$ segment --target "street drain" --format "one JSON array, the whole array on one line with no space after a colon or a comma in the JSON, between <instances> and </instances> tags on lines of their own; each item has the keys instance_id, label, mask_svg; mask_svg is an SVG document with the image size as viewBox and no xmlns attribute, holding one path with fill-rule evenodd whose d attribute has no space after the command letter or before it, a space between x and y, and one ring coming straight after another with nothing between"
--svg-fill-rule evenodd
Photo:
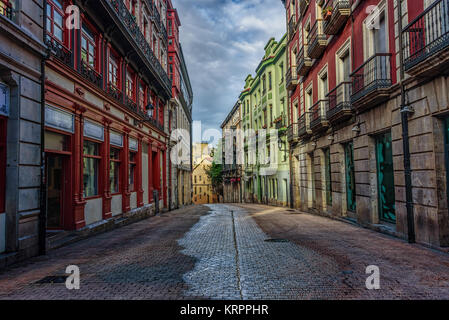
<instances>
[{"instance_id":1,"label":"street drain","mask_svg":"<svg viewBox=\"0 0 449 320\"><path fill-rule=\"evenodd\" d=\"M268 239L264 240L265 242L276 243L285 243L289 242L288 240L284 239Z\"/></svg>"},{"instance_id":2,"label":"street drain","mask_svg":"<svg viewBox=\"0 0 449 320\"><path fill-rule=\"evenodd\" d=\"M48 276L36 282L36 284L56 284L65 283L68 277L69 276L64 275L62 276Z\"/></svg>"}]
</instances>

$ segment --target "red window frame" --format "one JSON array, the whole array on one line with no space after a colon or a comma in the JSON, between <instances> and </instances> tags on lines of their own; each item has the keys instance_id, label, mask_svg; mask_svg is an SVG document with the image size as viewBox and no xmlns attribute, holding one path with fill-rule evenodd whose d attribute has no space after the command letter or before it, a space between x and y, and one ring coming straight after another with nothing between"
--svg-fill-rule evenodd
<instances>
[{"instance_id":1,"label":"red window frame","mask_svg":"<svg viewBox=\"0 0 449 320\"><path fill-rule=\"evenodd\" d=\"M81 28L81 47L80 45L81 53L81 58L84 63L90 68L98 72L99 70L99 63L98 37L98 33L94 27L87 21L84 19ZM83 57L84 50L88 60L86 61ZM91 34L86 32L85 28L91 33ZM93 53L89 50L93 47ZM93 65L91 63L90 59L92 59Z\"/></svg>"},{"instance_id":2,"label":"red window frame","mask_svg":"<svg viewBox=\"0 0 449 320\"><path fill-rule=\"evenodd\" d=\"M159 121L161 125L164 125L164 106L161 100L159 100Z\"/></svg>"},{"instance_id":3,"label":"red window frame","mask_svg":"<svg viewBox=\"0 0 449 320\"><path fill-rule=\"evenodd\" d=\"M129 150L129 168L128 177L129 179L128 184L129 188L129 192L135 192L137 188L136 189L137 177L137 170L138 152L137 152L133 150Z\"/></svg>"},{"instance_id":4,"label":"red window frame","mask_svg":"<svg viewBox=\"0 0 449 320\"><path fill-rule=\"evenodd\" d=\"M146 86L145 84L146 83L140 82L139 87L139 106L141 109L141 110L145 111L145 108L147 104Z\"/></svg>"},{"instance_id":5,"label":"red window frame","mask_svg":"<svg viewBox=\"0 0 449 320\"><path fill-rule=\"evenodd\" d=\"M83 149L83 174L85 169L84 164L84 160L85 158L90 159L95 159L97 162L97 166L96 168L98 172L96 173L97 181L96 180L97 190L96 195L86 196L84 195L85 191L84 190L84 185L83 188L83 198L86 199L92 199L99 198L101 197L102 183L102 155L101 157L102 144L103 142L97 140L84 137L84 142L88 142L95 143L97 146L97 155L95 155L85 154Z\"/></svg>"},{"instance_id":6,"label":"red window frame","mask_svg":"<svg viewBox=\"0 0 449 320\"><path fill-rule=\"evenodd\" d=\"M109 186L111 194L112 195L117 195L121 193L122 189L122 185L121 181L122 177L122 150L124 149L116 146L110 146L110 157L109 161L110 161ZM113 164L117 164L118 166L118 179L117 177L118 183L118 190L116 191L112 190L112 181L113 177L111 176L112 170L111 171L112 165ZM118 157L113 157L113 155L112 150L113 150L117 151L118 155Z\"/></svg>"},{"instance_id":7,"label":"red window frame","mask_svg":"<svg viewBox=\"0 0 449 320\"><path fill-rule=\"evenodd\" d=\"M125 87L127 97L131 99L132 101L136 102L136 96L135 91L136 83L135 78L135 74L129 67L126 74Z\"/></svg>"},{"instance_id":8,"label":"red window frame","mask_svg":"<svg viewBox=\"0 0 449 320\"><path fill-rule=\"evenodd\" d=\"M111 48L109 48L108 63L108 84L121 91L121 64L119 55ZM114 75L111 68L115 68L116 74L114 80Z\"/></svg>"},{"instance_id":9,"label":"red window frame","mask_svg":"<svg viewBox=\"0 0 449 320\"><path fill-rule=\"evenodd\" d=\"M6 146L7 124L7 118L0 115L0 191L1 189L0 196L0 213L5 212L5 201L6 193L5 195L6 185Z\"/></svg>"},{"instance_id":10,"label":"red window frame","mask_svg":"<svg viewBox=\"0 0 449 320\"><path fill-rule=\"evenodd\" d=\"M51 39L56 41L64 45L68 46L69 42L69 38L68 33L65 27L65 9L66 5L64 0L48 0L47 5L47 33L51 38ZM58 26L55 20L55 13L60 15L62 18L62 26ZM62 39L59 39L55 34L55 26L62 31ZM58 5L59 3L62 7L62 8Z\"/></svg>"}]
</instances>

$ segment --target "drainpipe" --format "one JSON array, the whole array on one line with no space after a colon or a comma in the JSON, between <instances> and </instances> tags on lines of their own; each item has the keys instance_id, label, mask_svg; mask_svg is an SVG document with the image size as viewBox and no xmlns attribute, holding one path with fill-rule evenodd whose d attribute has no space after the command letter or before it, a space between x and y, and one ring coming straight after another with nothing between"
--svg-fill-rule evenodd
<instances>
[{"instance_id":1,"label":"drainpipe","mask_svg":"<svg viewBox=\"0 0 449 320\"><path fill-rule=\"evenodd\" d=\"M403 49L402 24L402 0L400 0L398 6L398 29L400 34L399 37L400 63L400 72L401 80L400 78L401 96L401 113L402 127L403 143L404 165L405 182L406 192L406 205L407 215L408 237L408 243L415 243L415 236L414 211L413 201L411 172L410 149L409 132L408 117L411 112L411 108L406 105L406 90L404 82L405 75L404 66L404 59L402 49Z\"/></svg>"},{"instance_id":2,"label":"drainpipe","mask_svg":"<svg viewBox=\"0 0 449 320\"><path fill-rule=\"evenodd\" d=\"M42 59L41 64L41 146L40 159L41 163L40 174L40 207L38 233L38 241L39 255L46 255L46 217L47 205L46 182L46 171L45 154L44 150L45 142L44 135L45 137L45 69L46 61L49 56L49 52L47 52L47 55ZM47 4L47 0L43 0L43 35L45 41L46 34L47 30L46 25L47 17L46 8Z\"/></svg>"}]
</instances>

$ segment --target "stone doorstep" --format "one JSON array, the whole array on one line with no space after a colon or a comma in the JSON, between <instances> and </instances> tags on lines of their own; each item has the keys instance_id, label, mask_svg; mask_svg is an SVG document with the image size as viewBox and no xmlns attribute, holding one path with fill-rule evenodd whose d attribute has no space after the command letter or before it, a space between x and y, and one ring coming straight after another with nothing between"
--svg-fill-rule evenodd
<instances>
[{"instance_id":1,"label":"stone doorstep","mask_svg":"<svg viewBox=\"0 0 449 320\"><path fill-rule=\"evenodd\" d=\"M18 252L14 252L12 253L8 253L0 254L0 270L1 270L12 264L17 261L18 256Z\"/></svg>"},{"instance_id":2,"label":"stone doorstep","mask_svg":"<svg viewBox=\"0 0 449 320\"><path fill-rule=\"evenodd\" d=\"M47 250L52 250L80 241L84 239L122 227L148 218L154 216L153 205L148 205L141 208L131 210L131 211L123 215L94 223L76 231L66 231L59 234L53 238L47 239ZM1 261L0 266L1 268Z\"/></svg>"}]
</instances>

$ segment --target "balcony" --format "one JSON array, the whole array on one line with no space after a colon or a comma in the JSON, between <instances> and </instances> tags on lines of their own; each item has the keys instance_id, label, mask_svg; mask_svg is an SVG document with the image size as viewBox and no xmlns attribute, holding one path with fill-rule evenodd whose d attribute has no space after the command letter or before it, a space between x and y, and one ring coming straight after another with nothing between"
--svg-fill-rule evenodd
<instances>
[{"instance_id":1,"label":"balcony","mask_svg":"<svg viewBox=\"0 0 449 320\"><path fill-rule=\"evenodd\" d=\"M287 134L287 138L289 143L293 143L298 141L299 137L298 131L299 133L299 128L298 123L293 123L288 127Z\"/></svg>"},{"instance_id":2,"label":"balcony","mask_svg":"<svg viewBox=\"0 0 449 320\"><path fill-rule=\"evenodd\" d=\"M313 64L312 59L306 56L305 55L304 47L306 47L306 45L302 46L298 54L297 59L297 74L300 76L306 76L310 70Z\"/></svg>"},{"instance_id":3,"label":"balcony","mask_svg":"<svg viewBox=\"0 0 449 320\"><path fill-rule=\"evenodd\" d=\"M296 87L298 83L298 77L296 72L297 70L295 66L291 66L291 68L289 68L287 72L286 79L287 89L290 90L294 90Z\"/></svg>"},{"instance_id":4,"label":"balcony","mask_svg":"<svg viewBox=\"0 0 449 320\"><path fill-rule=\"evenodd\" d=\"M10 20L12 20L13 14L13 9L12 4L10 1L6 0L0 0L0 15L5 17L9 19Z\"/></svg>"},{"instance_id":5,"label":"balcony","mask_svg":"<svg viewBox=\"0 0 449 320\"><path fill-rule=\"evenodd\" d=\"M290 19L289 24L289 40L291 40L293 38L296 31L296 22L297 24L296 18L296 14L293 14Z\"/></svg>"},{"instance_id":6,"label":"balcony","mask_svg":"<svg viewBox=\"0 0 449 320\"><path fill-rule=\"evenodd\" d=\"M301 139L307 138L308 136L312 134L312 132L310 129L310 117L309 112L304 112L300 117L298 121L298 138Z\"/></svg>"},{"instance_id":7,"label":"balcony","mask_svg":"<svg viewBox=\"0 0 449 320\"><path fill-rule=\"evenodd\" d=\"M60 61L66 65L72 68L73 68L73 54L71 50L67 48L58 41L52 38L48 35L47 36L45 42L45 43L54 57L55 57Z\"/></svg>"},{"instance_id":8,"label":"balcony","mask_svg":"<svg viewBox=\"0 0 449 320\"><path fill-rule=\"evenodd\" d=\"M348 19L351 13L351 5L352 1L348 0L328 0L324 7L323 14L324 19L323 26L323 30L326 35L336 35L344 25Z\"/></svg>"},{"instance_id":9,"label":"balcony","mask_svg":"<svg viewBox=\"0 0 449 320\"><path fill-rule=\"evenodd\" d=\"M123 26L126 30L127 35L132 38L136 47L136 51L140 54L141 52L147 61L152 69L159 79L163 88L169 97L171 96L172 83L163 67L153 52L145 37L142 33L137 24L133 15L129 11L122 0L108 0L106 7L110 7L108 11L113 13L113 15L117 21L117 26ZM153 7L153 16L157 15L155 19L158 19L156 25L160 26L160 15Z\"/></svg>"},{"instance_id":10,"label":"balcony","mask_svg":"<svg viewBox=\"0 0 449 320\"><path fill-rule=\"evenodd\" d=\"M298 0L299 2L299 12L300 16L303 16L307 10L310 0Z\"/></svg>"},{"instance_id":11,"label":"balcony","mask_svg":"<svg viewBox=\"0 0 449 320\"><path fill-rule=\"evenodd\" d=\"M351 102L355 110L362 111L368 109L388 100L390 95L390 89L392 85L392 79L391 58L392 54L388 53L380 53L374 55L358 68L351 74L352 84Z\"/></svg>"},{"instance_id":12,"label":"balcony","mask_svg":"<svg viewBox=\"0 0 449 320\"><path fill-rule=\"evenodd\" d=\"M429 76L446 73L449 66L449 3L445 0L438 0L431 5L420 15L402 30L403 44L402 52L404 59L404 67L406 72L411 75Z\"/></svg>"},{"instance_id":13,"label":"balcony","mask_svg":"<svg viewBox=\"0 0 449 320\"><path fill-rule=\"evenodd\" d=\"M318 18L310 31L307 38L308 46L307 51L309 58L316 59L320 58L326 48L327 44L327 37L323 31L323 20Z\"/></svg>"},{"instance_id":14,"label":"balcony","mask_svg":"<svg viewBox=\"0 0 449 320\"><path fill-rule=\"evenodd\" d=\"M103 86L103 77L99 73L86 63L87 62L82 61L80 71L82 76L87 80L101 89Z\"/></svg>"},{"instance_id":15,"label":"balcony","mask_svg":"<svg viewBox=\"0 0 449 320\"><path fill-rule=\"evenodd\" d=\"M109 83L107 89L107 91L108 95L114 99L119 102L122 102L122 98L123 98L121 91L115 86L113 84Z\"/></svg>"},{"instance_id":16,"label":"balcony","mask_svg":"<svg viewBox=\"0 0 449 320\"><path fill-rule=\"evenodd\" d=\"M329 127L329 123L327 119L326 110L326 104L329 102L326 100L320 100L311 107L309 111L310 121L310 129L311 129L313 133L317 133L327 129Z\"/></svg>"},{"instance_id":17,"label":"balcony","mask_svg":"<svg viewBox=\"0 0 449 320\"><path fill-rule=\"evenodd\" d=\"M332 125L340 123L347 120L351 118L353 114L353 111L351 101L351 82L342 82L335 88L329 92L327 96L328 100L327 107L327 119Z\"/></svg>"}]
</instances>

